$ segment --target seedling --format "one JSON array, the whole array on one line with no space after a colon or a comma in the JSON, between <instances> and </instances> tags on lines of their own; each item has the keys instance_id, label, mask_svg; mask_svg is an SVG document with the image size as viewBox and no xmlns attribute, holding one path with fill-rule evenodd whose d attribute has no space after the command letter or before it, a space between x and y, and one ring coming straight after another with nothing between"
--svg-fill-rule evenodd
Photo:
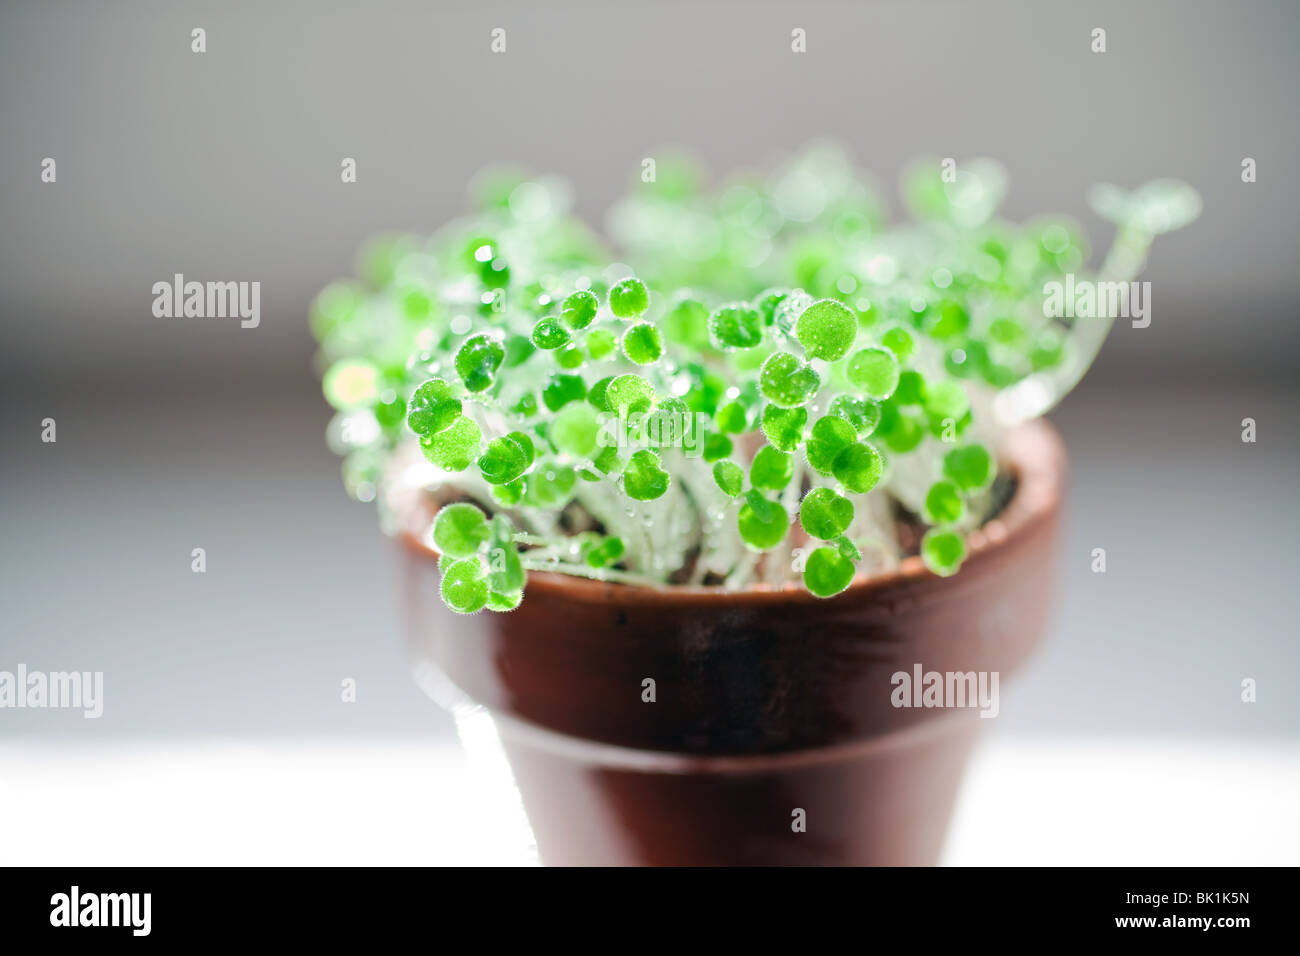
<instances>
[{"instance_id":1,"label":"seedling","mask_svg":"<svg viewBox=\"0 0 1300 956\"><path fill-rule=\"evenodd\" d=\"M422 485L441 502L430 535L441 556L443 600L455 611L510 610L521 602L529 571L545 570L640 586L779 587L798 577L815 596L833 597L859 576L895 567L911 547L938 576L956 574L967 554L966 535L992 517L1006 496L994 453L1001 431L1049 410L1082 377L1116 313L1057 315L1044 310L1045 285L1085 275L1089 246L1079 226L1059 216L1017 225L995 218L1005 177L989 160L960 165L954 178L938 160L917 162L903 179L913 224L888 227L875 194L837 152L814 149L768 177L740 176L713 192L699 190L692 168L664 158L655 183L639 183L611 214L611 230L623 251L617 257L565 210L565 191L551 181L494 174L481 185L475 214L428 239L386 237L363 250L359 279L328 286L313 305L312 323L326 363L324 394L338 412L329 432L352 496L371 501L399 476ZM1116 241L1097 278L1128 283L1140 272L1153 237L1195 219L1200 198L1185 184L1162 180L1129 193L1110 186L1093 191L1094 208L1117 225Z\"/></svg>"}]
</instances>

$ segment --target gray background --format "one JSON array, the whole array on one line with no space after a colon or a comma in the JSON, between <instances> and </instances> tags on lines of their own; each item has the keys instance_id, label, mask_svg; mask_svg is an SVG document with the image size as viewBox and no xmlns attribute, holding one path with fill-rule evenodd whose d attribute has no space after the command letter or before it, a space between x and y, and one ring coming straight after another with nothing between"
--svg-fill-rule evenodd
<instances>
[{"instance_id":1,"label":"gray background","mask_svg":"<svg viewBox=\"0 0 1300 956\"><path fill-rule=\"evenodd\" d=\"M999 729L1020 734L1158 734L1272 739L1300 732L1295 682L1300 666L1290 605L1295 541L1298 196L1291 172L1300 149L1294 117L1300 13L1295 3L1004 3L504 5L126 2L8 3L0 13L0 469L0 668L105 670L107 704L101 721L52 711L0 711L0 734L419 733L446 723L408 679L399 638L393 546L378 534L373 509L348 502L321 433L329 416L313 376L305 316L314 291L348 269L358 243L385 228L430 229L463 209L466 182L483 165L510 160L573 181L580 211L592 222L663 143L688 146L715 171L768 163L812 138L833 136L889 184L912 155L996 156L1012 174L1007 214L1074 213L1104 250L1110 231L1085 208L1088 184L1180 176L1202 191L1206 210L1196 226L1158 242L1147 275L1154 288L1151 328L1117 327L1088 381L1054 414L1075 465L1055 634L1004 701ZM262 282L262 325L154 319L150 286L173 275ZM1247 675L1260 681L1260 702L1241 705L1237 685ZM339 183L341 157L358 159L359 183ZM1259 420L1259 444L1239 442L1241 418ZM790 28L808 30L808 54L789 53ZM1089 573L1091 548L1108 549L1109 573ZM491 56L488 33L505 26L509 52ZM190 574L190 549L207 548L208 574ZM58 419L58 444L38 441L43 417ZM1109 53L1090 53L1090 30L1107 28ZM339 704L342 678L358 680L358 703ZM44 156L58 160L58 184L39 182ZM208 53L190 53L192 27L207 29ZM1258 183L1239 181L1244 156L1259 161Z\"/></svg>"}]
</instances>

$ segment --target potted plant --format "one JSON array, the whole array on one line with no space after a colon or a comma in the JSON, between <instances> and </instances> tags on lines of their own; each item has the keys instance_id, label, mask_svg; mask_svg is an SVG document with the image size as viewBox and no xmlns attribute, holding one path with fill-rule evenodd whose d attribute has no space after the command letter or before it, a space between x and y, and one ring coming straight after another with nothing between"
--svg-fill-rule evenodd
<instances>
[{"instance_id":1,"label":"potted plant","mask_svg":"<svg viewBox=\"0 0 1300 956\"><path fill-rule=\"evenodd\" d=\"M1153 236L1188 223L1200 209L1196 193L1176 181L1094 190L1093 207L1117 224L1116 243L1096 276L1085 273L1089 247L1079 226L1058 216L1015 225L995 217L1005 179L994 162L918 161L903 178L912 225L887 226L878 195L838 151L815 147L766 176L742 174L707 192L689 162L667 157L610 212L617 256L568 212L565 186L498 171L478 182L475 214L425 238L389 236L363 249L359 279L329 285L312 308L327 400L338 410L328 432L353 497L379 501L384 526L403 542L411 645L420 671L461 715L489 715L545 863L571 864L934 863L963 766L998 677L1015 669L1040 637L1049 605L1066 462L1057 435L1038 419L1078 381L1129 300L1116 294L1137 276Z\"/></svg>"}]
</instances>

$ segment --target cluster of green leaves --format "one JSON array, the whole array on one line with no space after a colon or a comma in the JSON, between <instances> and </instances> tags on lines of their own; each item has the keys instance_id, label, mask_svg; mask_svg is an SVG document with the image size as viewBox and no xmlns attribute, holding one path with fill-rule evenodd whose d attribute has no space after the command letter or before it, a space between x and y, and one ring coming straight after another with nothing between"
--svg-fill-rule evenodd
<instances>
[{"instance_id":1,"label":"cluster of green leaves","mask_svg":"<svg viewBox=\"0 0 1300 956\"><path fill-rule=\"evenodd\" d=\"M694 490L675 505L727 516L727 529L751 552L773 552L804 541L803 581L819 597L840 593L856 576L871 525L866 496L889 492L926 522L920 557L935 574L953 574L966 556L965 533L982 521L997 467L990 449L992 423L976 422L977 399L1062 363L1070 346L1070 323L1044 317L1036 292L1046 278L1081 268L1089 253L1079 228L1059 218L1016 227L991 218L1002 190L997 169L976 164L949 183L941 163L915 167L904 187L919 224L887 232L876 198L843 164L816 150L769 180L742 179L712 194L699 191L689 167L663 163L661 181L641 183L615 211L614 228L642 268L632 275L565 211L561 188L510 174L483 180L478 215L427 240L389 236L363 252L359 280L332 285L319 296L311 318L325 358L324 392L339 414L330 432L352 494L371 499L394 452L413 443L436 470L433 483L479 502L450 504L437 515L432 539L443 559L442 597L455 611L510 610L520 602L528 566L542 566L599 577L626 573L661 582L675 572L630 547L639 507L665 499L693 468L711 471L711 502ZM584 487L603 483L631 507L602 514L603 533L562 534L555 517L584 502ZM918 467L894 468L903 457L913 457ZM714 242L696 242L703 227Z\"/></svg>"}]
</instances>

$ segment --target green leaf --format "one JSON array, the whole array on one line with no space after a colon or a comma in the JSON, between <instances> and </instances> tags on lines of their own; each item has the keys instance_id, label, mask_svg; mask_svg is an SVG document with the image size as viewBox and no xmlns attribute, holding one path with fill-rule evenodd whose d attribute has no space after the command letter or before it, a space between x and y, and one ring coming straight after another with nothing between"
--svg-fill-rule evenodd
<instances>
[{"instance_id":1,"label":"green leaf","mask_svg":"<svg viewBox=\"0 0 1300 956\"><path fill-rule=\"evenodd\" d=\"M492 591L507 594L519 592L525 587L525 574L513 536L513 528L508 518L503 515L496 515L491 523L491 538L486 556L488 571L487 584Z\"/></svg>"},{"instance_id":2,"label":"green leaf","mask_svg":"<svg viewBox=\"0 0 1300 956\"><path fill-rule=\"evenodd\" d=\"M632 318L645 312L649 303L648 289L640 279L630 277L622 280L610 288L609 301L611 312L618 318Z\"/></svg>"},{"instance_id":3,"label":"green leaf","mask_svg":"<svg viewBox=\"0 0 1300 956\"><path fill-rule=\"evenodd\" d=\"M489 487L489 491L493 498L504 507L515 507L523 498L525 487L523 478L516 481L501 485L494 485Z\"/></svg>"},{"instance_id":4,"label":"green leaf","mask_svg":"<svg viewBox=\"0 0 1300 956\"><path fill-rule=\"evenodd\" d=\"M591 541L582 549L582 556L585 563L592 568L602 568L612 566L620 560L625 551L625 545L621 538L614 536L603 538L596 534Z\"/></svg>"},{"instance_id":5,"label":"green leaf","mask_svg":"<svg viewBox=\"0 0 1300 956\"><path fill-rule=\"evenodd\" d=\"M758 491L752 490L746 494L745 502L738 511L737 526L741 537L747 546L754 550L762 551L772 549L784 539L789 527L789 516L781 505L766 498Z\"/></svg>"},{"instance_id":6,"label":"green leaf","mask_svg":"<svg viewBox=\"0 0 1300 956\"><path fill-rule=\"evenodd\" d=\"M446 471L457 472L465 470L477 457L481 439L481 430L475 422L462 414L447 428L438 433L424 436L420 440L421 450L430 462Z\"/></svg>"},{"instance_id":7,"label":"green leaf","mask_svg":"<svg viewBox=\"0 0 1300 956\"><path fill-rule=\"evenodd\" d=\"M531 336L531 341L538 349L547 350L555 350L569 344L571 340L570 332L558 319L548 316L542 318L534 325Z\"/></svg>"},{"instance_id":8,"label":"green leaf","mask_svg":"<svg viewBox=\"0 0 1300 956\"><path fill-rule=\"evenodd\" d=\"M829 541L838 538L851 524L855 514L855 508L850 500L827 488L815 488L806 495L800 505L799 517L804 530L813 537Z\"/></svg>"},{"instance_id":9,"label":"green leaf","mask_svg":"<svg viewBox=\"0 0 1300 956\"><path fill-rule=\"evenodd\" d=\"M658 457L650 450L641 450L632 455L624 471L623 479L625 493L633 499L645 501L657 499L667 492L671 477L660 465Z\"/></svg>"},{"instance_id":10,"label":"green leaf","mask_svg":"<svg viewBox=\"0 0 1300 956\"><path fill-rule=\"evenodd\" d=\"M657 361L663 355L663 338L657 327L648 322L641 322L629 327L625 332L622 339L622 349L625 356L634 363L640 365L648 365Z\"/></svg>"},{"instance_id":11,"label":"green leaf","mask_svg":"<svg viewBox=\"0 0 1300 956\"><path fill-rule=\"evenodd\" d=\"M977 444L969 444L952 449L944 456L943 467L943 474L964 491L976 491L987 487L992 481L995 474L992 457L984 446Z\"/></svg>"},{"instance_id":12,"label":"green leaf","mask_svg":"<svg viewBox=\"0 0 1300 956\"><path fill-rule=\"evenodd\" d=\"M874 432L881 419L881 409L879 403L847 394L839 396L832 401L828 409L829 414L844 419L852 425L859 438L868 437Z\"/></svg>"},{"instance_id":13,"label":"green leaf","mask_svg":"<svg viewBox=\"0 0 1300 956\"><path fill-rule=\"evenodd\" d=\"M532 449L530 440L523 436L528 442L528 447L523 446L514 436L523 433L515 433L491 441L477 462L484 480L491 484L504 484L512 482L523 475L530 463Z\"/></svg>"},{"instance_id":14,"label":"green leaf","mask_svg":"<svg viewBox=\"0 0 1300 956\"><path fill-rule=\"evenodd\" d=\"M581 376L563 373L552 374L542 392L542 401L550 411L555 412L570 402L580 401L586 397L586 386Z\"/></svg>"},{"instance_id":15,"label":"green leaf","mask_svg":"<svg viewBox=\"0 0 1300 956\"><path fill-rule=\"evenodd\" d=\"M932 484L925 497L924 508L927 520L936 525L954 524L961 520L965 512L965 505L958 486L951 481L941 480Z\"/></svg>"},{"instance_id":16,"label":"green leaf","mask_svg":"<svg viewBox=\"0 0 1300 956\"><path fill-rule=\"evenodd\" d=\"M655 392L653 387L646 379L634 374L626 374L615 377L608 385L605 392L605 402L608 410L622 417L635 413L642 413L650 411L654 404Z\"/></svg>"},{"instance_id":17,"label":"green leaf","mask_svg":"<svg viewBox=\"0 0 1300 956\"><path fill-rule=\"evenodd\" d=\"M722 351L732 351L752 348L760 344L762 340L763 320L758 310L743 302L723 306L715 310L709 317L709 338L713 346Z\"/></svg>"},{"instance_id":18,"label":"green leaf","mask_svg":"<svg viewBox=\"0 0 1300 956\"><path fill-rule=\"evenodd\" d=\"M832 415L828 415L818 420L813 427L806 449L806 456L810 466L823 475L832 475L833 465L838 455L857 440L856 432L846 420Z\"/></svg>"},{"instance_id":19,"label":"green leaf","mask_svg":"<svg viewBox=\"0 0 1300 956\"><path fill-rule=\"evenodd\" d=\"M771 491L779 491L785 488L793 476L794 464L792 455L777 449L770 445L764 445L756 454L750 467L750 481L754 488Z\"/></svg>"},{"instance_id":20,"label":"green leaf","mask_svg":"<svg viewBox=\"0 0 1300 956\"><path fill-rule=\"evenodd\" d=\"M883 458L873 446L865 443L855 443L842 450L835 458L832 465L832 472L837 480L852 492L864 494L872 490L879 481L883 473Z\"/></svg>"},{"instance_id":21,"label":"green leaf","mask_svg":"<svg viewBox=\"0 0 1300 956\"><path fill-rule=\"evenodd\" d=\"M596 468L607 476L621 469L622 463L616 446L607 444L595 457L593 463Z\"/></svg>"},{"instance_id":22,"label":"green leaf","mask_svg":"<svg viewBox=\"0 0 1300 956\"><path fill-rule=\"evenodd\" d=\"M921 405L925 399L926 391L926 383L920 372L911 369L900 371L896 387L891 397L892 401L897 405Z\"/></svg>"},{"instance_id":23,"label":"green leaf","mask_svg":"<svg viewBox=\"0 0 1300 956\"><path fill-rule=\"evenodd\" d=\"M723 493L733 498L740 494L743 487L744 472L740 466L731 461L723 460L715 463L713 469L713 476L716 484Z\"/></svg>"},{"instance_id":24,"label":"green leaf","mask_svg":"<svg viewBox=\"0 0 1300 956\"><path fill-rule=\"evenodd\" d=\"M858 351L849 360L846 370L847 377L855 387L869 398L876 400L882 400L890 397L898 385L900 372L899 362L893 351L887 348L869 347Z\"/></svg>"},{"instance_id":25,"label":"green leaf","mask_svg":"<svg viewBox=\"0 0 1300 956\"><path fill-rule=\"evenodd\" d=\"M498 340L485 334L478 334L465 340L457 352L454 360L455 368L466 388L471 392L481 392L490 387L505 356L505 349Z\"/></svg>"},{"instance_id":26,"label":"green leaf","mask_svg":"<svg viewBox=\"0 0 1300 956\"><path fill-rule=\"evenodd\" d=\"M850 585L855 575L855 567L852 561L848 559L835 547L823 546L814 550L805 563L804 578L805 584L810 592L819 597L830 597L843 591Z\"/></svg>"},{"instance_id":27,"label":"green leaf","mask_svg":"<svg viewBox=\"0 0 1300 956\"><path fill-rule=\"evenodd\" d=\"M963 538L955 532L942 529L930 529L922 538L920 553L924 563L935 574L945 577L956 573L966 557L966 547Z\"/></svg>"},{"instance_id":28,"label":"green leaf","mask_svg":"<svg viewBox=\"0 0 1300 956\"><path fill-rule=\"evenodd\" d=\"M484 577L481 563L479 557L471 557L453 562L444 569L440 589L445 604L455 612L463 614L472 614L486 606L488 601L488 585Z\"/></svg>"},{"instance_id":29,"label":"green leaf","mask_svg":"<svg viewBox=\"0 0 1300 956\"><path fill-rule=\"evenodd\" d=\"M882 346L892 352L900 363L911 358L915 348L913 338L907 330L898 325L884 332L881 338Z\"/></svg>"},{"instance_id":30,"label":"green leaf","mask_svg":"<svg viewBox=\"0 0 1300 956\"><path fill-rule=\"evenodd\" d=\"M725 435L714 433L706 437L702 456L706 462L715 462L731 455L734 449L733 441Z\"/></svg>"},{"instance_id":31,"label":"green leaf","mask_svg":"<svg viewBox=\"0 0 1300 956\"><path fill-rule=\"evenodd\" d=\"M432 536L435 546L439 552L452 558L463 558L477 553L482 545L490 539L491 532L484 513L477 507L468 503L456 503L442 507L434 520Z\"/></svg>"},{"instance_id":32,"label":"green leaf","mask_svg":"<svg viewBox=\"0 0 1300 956\"><path fill-rule=\"evenodd\" d=\"M964 388L959 382L948 380L941 380L929 384L925 390L923 404L927 413L935 419L950 419L960 421L971 409L970 401Z\"/></svg>"},{"instance_id":33,"label":"green leaf","mask_svg":"<svg viewBox=\"0 0 1300 956\"><path fill-rule=\"evenodd\" d=\"M669 341L694 349L701 349L710 347L708 328L709 310L698 300L689 297L678 301L663 319L663 327L665 335Z\"/></svg>"},{"instance_id":34,"label":"green leaf","mask_svg":"<svg viewBox=\"0 0 1300 956\"><path fill-rule=\"evenodd\" d=\"M779 450L789 452L794 451L803 440L804 432L808 419L808 412L804 407L788 409L774 404L769 404L764 407L762 418L762 429L769 442Z\"/></svg>"},{"instance_id":35,"label":"green leaf","mask_svg":"<svg viewBox=\"0 0 1300 956\"><path fill-rule=\"evenodd\" d=\"M550 424L548 435L551 441L558 450L580 458L585 458L591 455L597 447L600 430L600 426L597 413L589 404L574 402L563 407Z\"/></svg>"},{"instance_id":36,"label":"green leaf","mask_svg":"<svg viewBox=\"0 0 1300 956\"><path fill-rule=\"evenodd\" d=\"M431 379L418 387L412 395L408 406L407 421L413 432L420 435L435 434L451 426L462 412L462 403L455 395L455 387L441 379Z\"/></svg>"},{"instance_id":37,"label":"green leaf","mask_svg":"<svg viewBox=\"0 0 1300 956\"><path fill-rule=\"evenodd\" d=\"M819 375L811 366L789 353L777 352L769 356L762 366L759 378L760 393L774 404L787 408L792 408L806 405L815 395L821 384Z\"/></svg>"},{"instance_id":38,"label":"green leaf","mask_svg":"<svg viewBox=\"0 0 1300 956\"><path fill-rule=\"evenodd\" d=\"M597 314L599 302L595 294L588 290L580 290L566 297L562 303L560 319L569 327L574 330L582 329L591 324Z\"/></svg>"},{"instance_id":39,"label":"green leaf","mask_svg":"<svg viewBox=\"0 0 1300 956\"><path fill-rule=\"evenodd\" d=\"M493 590L489 590L486 608L495 612L508 612L518 607L522 600L523 595L522 591L507 593L501 593Z\"/></svg>"},{"instance_id":40,"label":"green leaf","mask_svg":"<svg viewBox=\"0 0 1300 956\"><path fill-rule=\"evenodd\" d=\"M532 507L547 509L559 509L567 503L577 480L577 472L571 467L550 461L539 465L524 477L524 503Z\"/></svg>"},{"instance_id":41,"label":"green leaf","mask_svg":"<svg viewBox=\"0 0 1300 956\"><path fill-rule=\"evenodd\" d=\"M721 432L731 434L740 434L749 430L748 412L743 404L737 401L732 401L720 408L715 416L715 424Z\"/></svg>"},{"instance_id":42,"label":"green leaf","mask_svg":"<svg viewBox=\"0 0 1300 956\"><path fill-rule=\"evenodd\" d=\"M852 346L857 334L858 322L854 312L838 300L828 298L815 302L806 308L796 321L795 336L809 357L829 361L840 359Z\"/></svg>"},{"instance_id":43,"label":"green leaf","mask_svg":"<svg viewBox=\"0 0 1300 956\"><path fill-rule=\"evenodd\" d=\"M617 339L612 332L602 329L594 329L586 335L585 343L588 353L592 359L598 361L605 358L614 352L617 347Z\"/></svg>"}]
</instances>

